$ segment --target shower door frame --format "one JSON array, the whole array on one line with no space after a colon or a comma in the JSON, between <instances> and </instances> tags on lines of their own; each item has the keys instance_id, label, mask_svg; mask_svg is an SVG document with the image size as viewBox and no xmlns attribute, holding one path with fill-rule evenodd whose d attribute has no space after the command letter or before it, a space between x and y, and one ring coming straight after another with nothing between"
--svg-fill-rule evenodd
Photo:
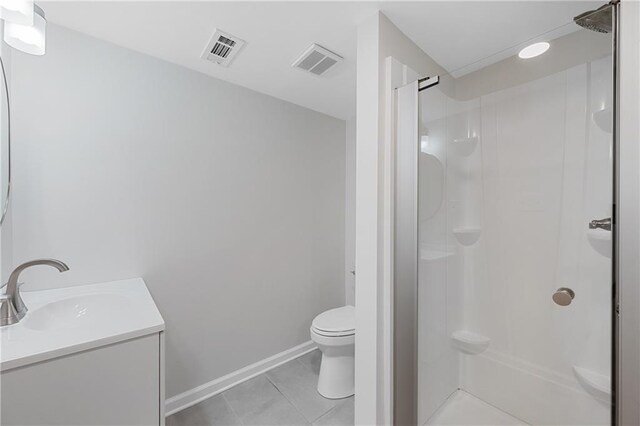
<instances>
[{"instance_id":1,"label":"shower door frame","mask_svg":"<svg viewBox=\"0 0 640 426\"><path fill-rule=\"evenodd\" d=\"M618 260L619 246L619 191L620 177L619 170L620 158L619 119L618 115L619 105L619 82L618 73L620 60L619 55L619 0L611 3L613 8L612 67L612 83L613 99L612 120L614 124L612 131L612 172L613 176L612 201L612 222L611 226L612 238L612 254L611 273L612 287L611 325L612 329L611 336L611 425L616 426L620 424L618 397L619 391L618 387L619 377L619 344L619 291L618 287L619 279L619 264Z\"/></svg>"},{"instance_id":2,"label":"shower door frame","mask_svg":"<svg viewBox=\"0 0 640 426\"><path fill-rule=\"evenodd\" d=\"M396 296L400 292L417 294L418 263L417 220L419 133L417 128L419 111L419 92L439 84L439 76L421 78L417 81L395 89L396 154L394 195L393 276L393 318L393 391L392 416L394 425L403 425L410 421L417 422L417 391L418 387L417 360L418 337L417 332L417 301L401 314L395 309ZM620 339L621 307L628 305L628 318L640 318L640 305L634 300L624 300L620 298L621 280L632 295L639 295L637 266L631 260L640 254L640 236L629 233L620 244L620 223L630 223L630 231L640 223L637 217L640 212L636 205L639 200L640 183L625 179L625 184L621 185L621 170L626 177L638 176L637 170L640 166L639 157L620 159L621 146L628 152L639 154L640 134L635 134L635 141L627 136L634 136L632 132L621 140L620 93L620 72L621 68L620 35L621 8L619 0L614 0L610 3L613 9L612 56L613 127L612 136L612 192L611 325L611 426L623 426L640 423L640 410L632 405L640 396L638 382L640 373L633 363L640 361L638 353L633 350L640 340L633 336L634 329L621 334L629 340L622 353ZM407 143L411 138L400 138L400 124L412 121L400 117L403 104L405 109L414 103L415 137L412 146ZM624 7L630 9L625 17L630 28L624 32L632 35L635 28L640 29L640 4L631 5L631 1L623 1ZM398 357L398 348L407 344L407 333L400 337L399 326L411 319L414 323L410 330L413 347L403 349L404 355ZM631 376L637 381L625 384L629 394L623 394L621 368L623 364L630 370ZM408 418L405 410L398 410L398 399L412 406L412 413ZM400 99L400 91L411 91L415 93L415 98ZM411 384L403 383L408 375L412 375L414 380ZM624 119L625 124L631 128L633 117ZM633 64L625 66L631 75L634 69ZM409 283L413 283L413 289L401 288ZM631 402L627 405L619 405L623 399ZM413 249L415 253L409 256L405 253ZM413 211L404 212L407 207ZM640 58L638 53L635 66Z\"/></svg>"},{"instance_id":3,"label":"shower door frame","mask_svg":"<svg viewBox=\"0 0 640 426\"><path fill-rule=\"evenodd\" d=\"M639 169L640 149L640 71L640 2L624 0L611 2L614 6L613 76L614 88L614 115L613 142L614 175L613 248L613 293L612 390L612 424L616 426L636 425L640 424L640 269L638 262L640 258L640 173ZM626 91L620 90L623 85Z\"/></svg>"}]
</instances>

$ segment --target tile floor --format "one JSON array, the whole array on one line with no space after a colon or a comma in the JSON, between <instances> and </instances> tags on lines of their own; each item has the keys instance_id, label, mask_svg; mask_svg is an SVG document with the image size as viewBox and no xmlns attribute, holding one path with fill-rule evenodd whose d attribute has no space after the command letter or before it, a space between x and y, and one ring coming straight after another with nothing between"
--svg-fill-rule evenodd
<instances>
[{"instance_id":1,"label":"tile floor","mask_svg":"<svg viewBox=\"0 0 640 426\"><path fill-rule=\"evenodd\" d=\"M317 350L291 361L187 409L166 418L166 426L225 426L230 425L259 426L277 425L300 426L304 425L329 426L350 426L354 424L354 402L352 397L341 400L329 400L318 394L316 389L321 357L321 353Z\"/></svg>"}]
</instances>

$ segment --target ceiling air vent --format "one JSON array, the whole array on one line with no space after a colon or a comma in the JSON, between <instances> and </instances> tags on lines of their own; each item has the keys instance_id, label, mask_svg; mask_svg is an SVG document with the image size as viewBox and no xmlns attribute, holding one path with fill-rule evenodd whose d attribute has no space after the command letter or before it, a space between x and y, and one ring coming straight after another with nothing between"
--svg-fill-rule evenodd
<instances>
[{"instance_id":1,"label":"ceiling air vent","mask_svg":"<svg viewBox=\"0 0 640 426\"><path fill-rule=\"evenodd\" d=\"M226 67L238 53L245 43L243 40L216 29L212 37L201 56L202 58Z\"/></svg>"},{"instance_id":2,"label":"ceiling air vent","mask_svg":"<svg viewBox=\"0 0 640 426\"><path fill-rule=\"evenodd\" d=\"M344 59L342 57L316 44L311 44L303 53L292 65L294 67L311 73L317 75L322 75Z\"/></svg>"}]
</instances>

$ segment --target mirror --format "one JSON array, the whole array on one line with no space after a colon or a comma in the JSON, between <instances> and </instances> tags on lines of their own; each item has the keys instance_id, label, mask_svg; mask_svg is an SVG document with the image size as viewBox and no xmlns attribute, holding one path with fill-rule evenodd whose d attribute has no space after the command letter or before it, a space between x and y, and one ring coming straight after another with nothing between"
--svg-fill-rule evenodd
<instances>
[{"instance_id":1,"label":"mirror","mask_svg":"<svg viewBox=\"0 0 640 426\"><path fill-rule=\"evenodd\" d=\"M9 204L11 177L11 151L10 110L9 97L6 70L6 66L4 62L4 58L0 54L0 228L4 225Z\"/></svg>"}]
</instances>

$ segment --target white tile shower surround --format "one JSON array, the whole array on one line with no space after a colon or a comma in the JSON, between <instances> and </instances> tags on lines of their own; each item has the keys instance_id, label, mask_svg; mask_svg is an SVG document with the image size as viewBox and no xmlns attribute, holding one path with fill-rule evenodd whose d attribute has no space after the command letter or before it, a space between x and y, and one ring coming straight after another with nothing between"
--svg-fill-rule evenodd
<instances>
[{"instance_id":1,"label":"white tile shower surround","mask_svg":"<svg viewBox=\"0 0 640 426\"><path fill-rule=\"evenodd\" d=\"M458 390L449 397L445 402L426 423L427 426L479 426L483 425L490 426L523 426L528 424L498 409L468 393L461 390Z\"/></svg>"},{"instance_id":2,"label":"white tile shower surround","mask_svg":"<svg viewBox=\"0 0 640 426\"><path fill-rule=\"evenodd\" d=\"M354 404L353 397L340 400L327 399L318 394L316 388L321 358L321 352L316 350L310 353L295 359L184 410L167 417L166 422L167 426L280 425L298 426L300 425L349 426L354 424Z\"/></svg>"}]
</instances>

